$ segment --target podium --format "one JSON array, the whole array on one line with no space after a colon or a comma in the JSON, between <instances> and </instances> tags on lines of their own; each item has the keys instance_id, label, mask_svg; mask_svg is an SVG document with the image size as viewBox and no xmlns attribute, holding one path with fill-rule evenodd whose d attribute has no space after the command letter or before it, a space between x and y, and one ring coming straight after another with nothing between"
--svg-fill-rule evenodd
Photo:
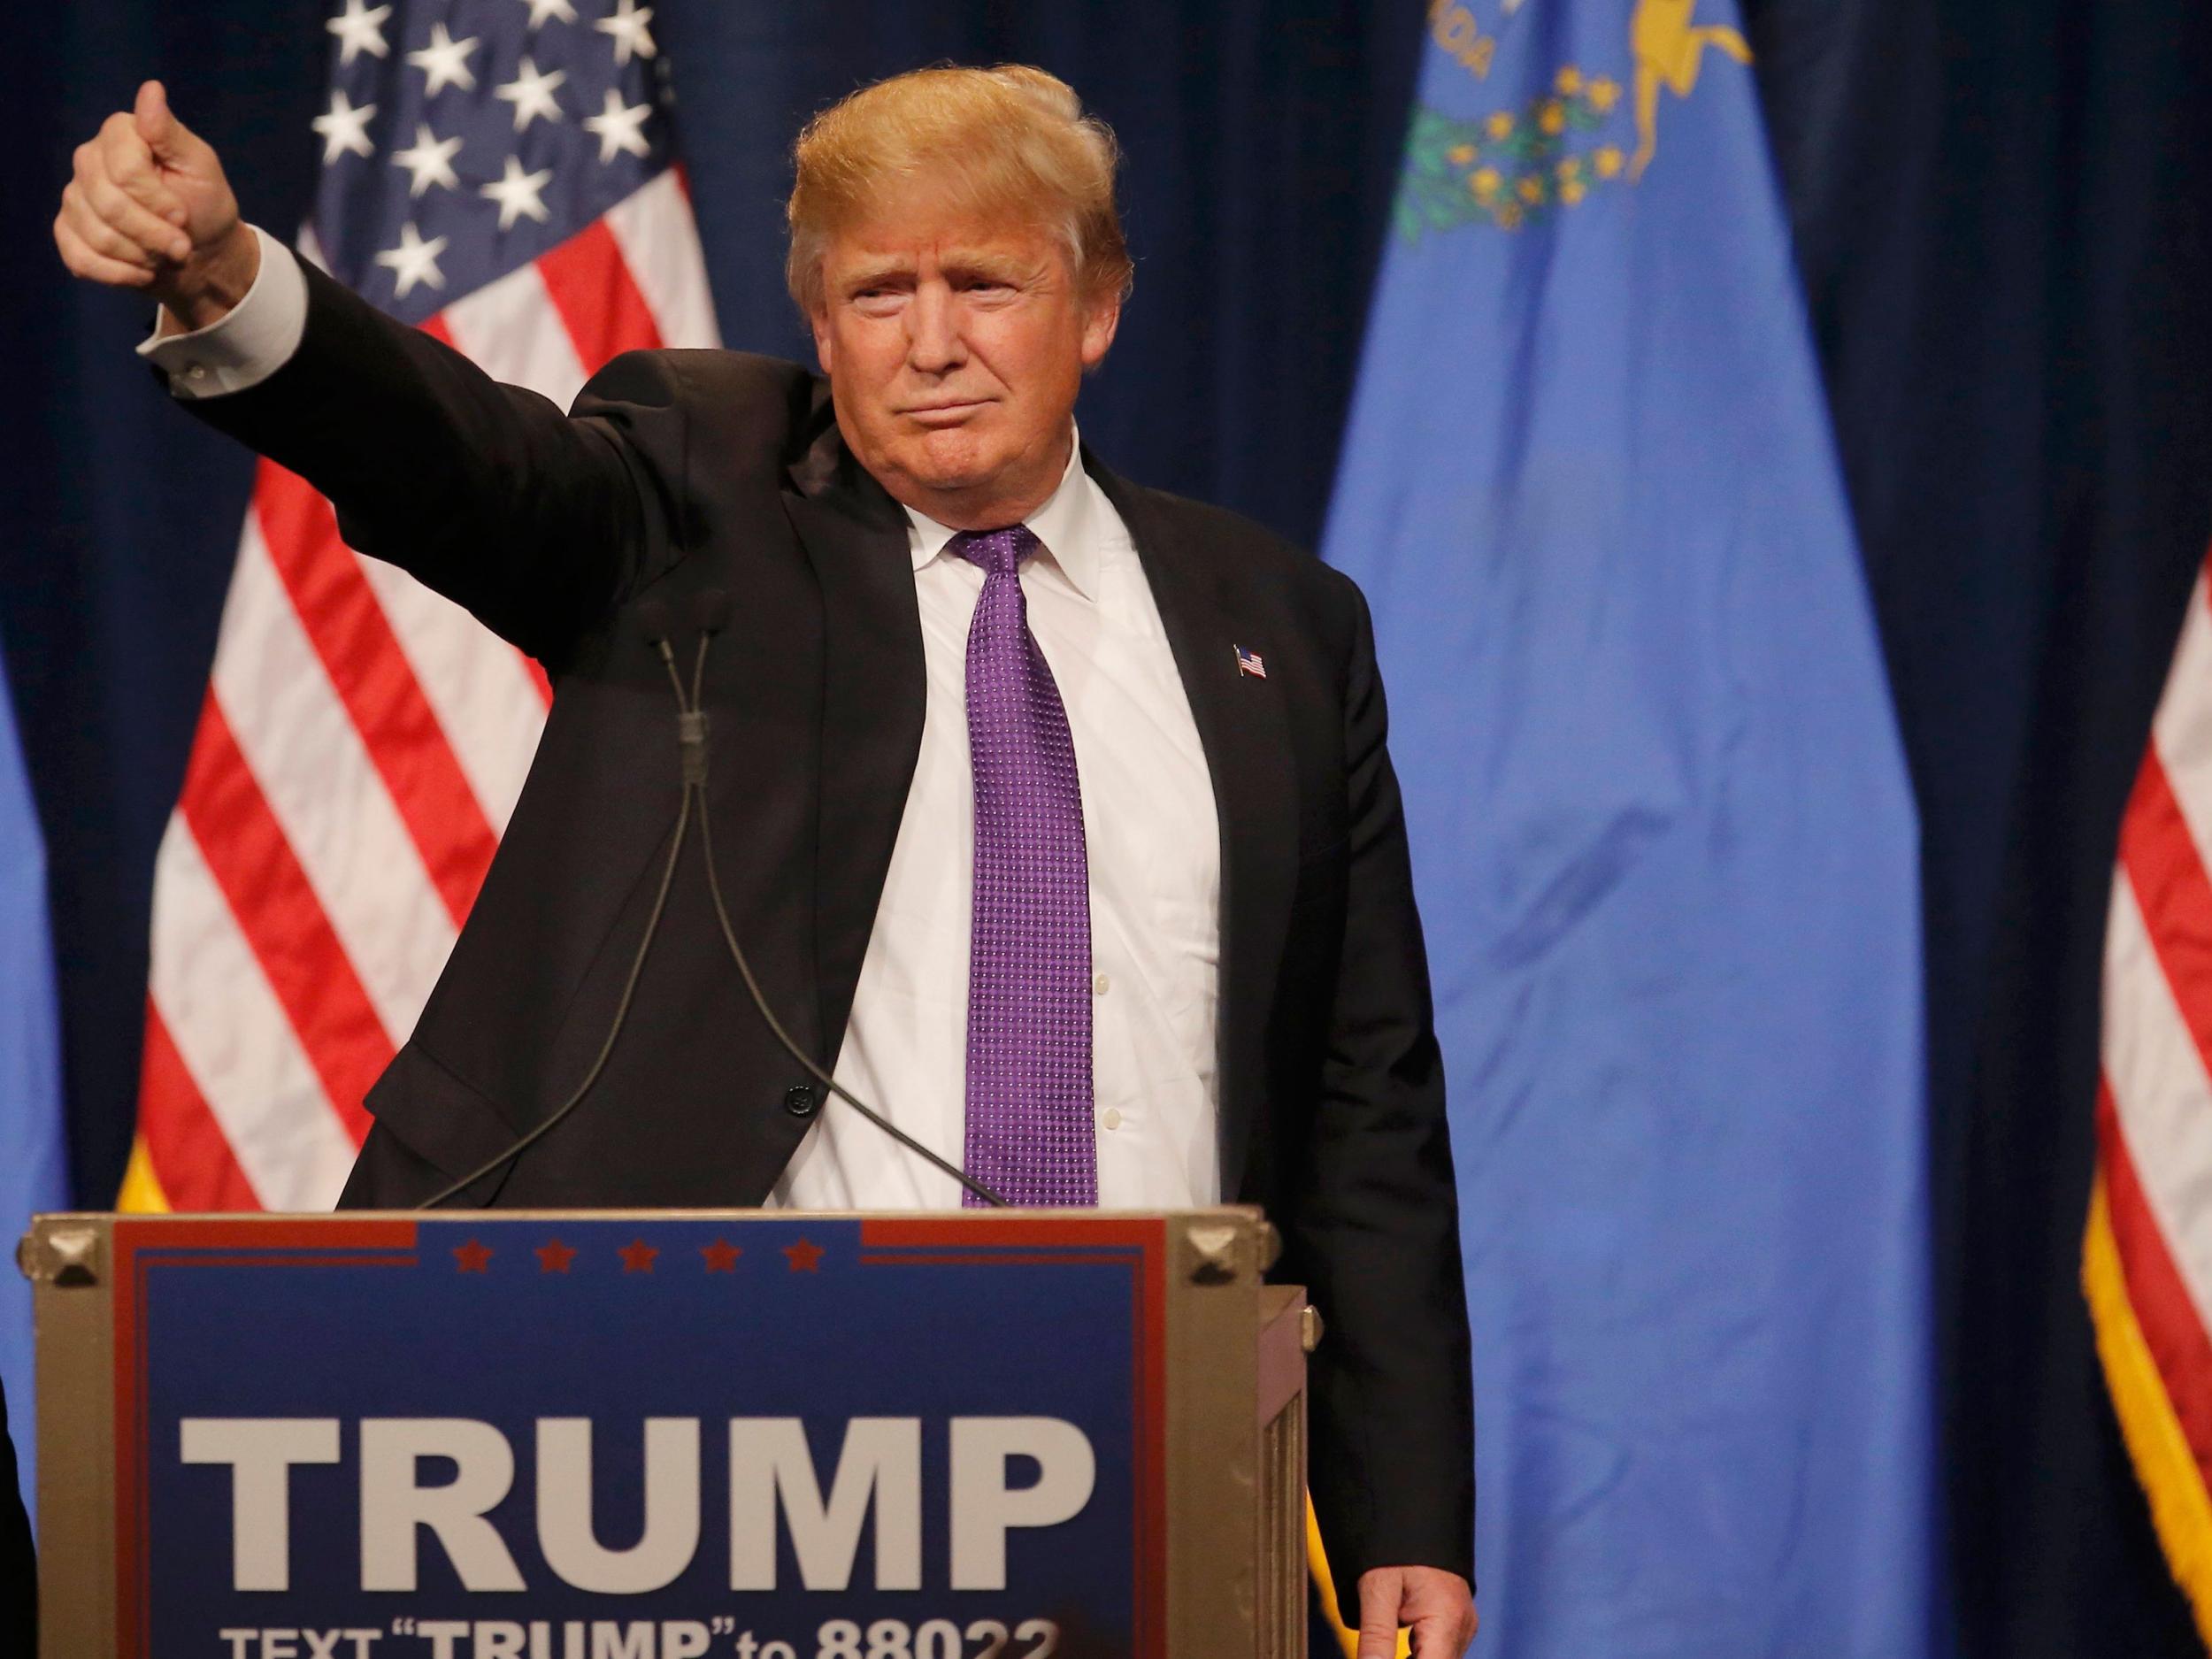
<instances>
[{"instance_id":1,"label":"podium","mask_svg":"<svg viewBox=\"0 0 2212 1659\"><path fill-rule=\"evenodd\" d=\"M1171 1213L447 1212L296 1217L39 1217L18 1252L36 1302L42 1653L50 1659L1303 1659L1305 1357L1320 1333L1301 1291L1263 1283L1275 1234L1256 1210L1227 1208Z\"/></svg>"}]
</instances>

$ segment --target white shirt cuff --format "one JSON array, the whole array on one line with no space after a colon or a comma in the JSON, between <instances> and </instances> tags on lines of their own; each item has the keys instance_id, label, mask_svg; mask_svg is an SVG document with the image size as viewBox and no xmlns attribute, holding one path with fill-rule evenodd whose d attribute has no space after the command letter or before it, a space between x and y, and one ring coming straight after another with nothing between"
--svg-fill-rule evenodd
<instances>
[{"instance_id":1,"label":"white shirt cuff","mask_svg":"<svg viewBox=\"0 0 2212 1659\"><path fill-rule=\"evenodd\" d=\"M155 334L136 347L137 353L165 373L171 395L188 401L244 390L270 376L293 357L303 334L308 307L306 280L293 253L259 227L250 227L259 243L259 268L247 293L226 315L204 327L183 334L161 335L157 314Z\"/></svg>"}]
</instances>

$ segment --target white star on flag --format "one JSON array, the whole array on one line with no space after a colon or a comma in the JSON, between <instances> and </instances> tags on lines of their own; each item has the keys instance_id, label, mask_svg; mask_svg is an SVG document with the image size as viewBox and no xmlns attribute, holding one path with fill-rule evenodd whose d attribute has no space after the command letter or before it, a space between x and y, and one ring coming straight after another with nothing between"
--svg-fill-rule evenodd
<instances>
[{"instance_id":1,"label":"white star on flag","mask_svg":"<svg viewBox=\"0 0 2212 1659\"><path fill-rule=\"evenodd\" d=\"M357 53L364 50L380 60L388 56L388 49L380 27L392 10L389 4L368 10L364 0L347 0L344 13L326 20L325 28L341 41L341 65L350 65Z\"/></svg>"},{"instance_id":2,"label":"white star on flag","mask_svg":"<svg viewBox=\"0 0 2212 1659\"><path fill-rule=\"evenodd\" d=\"M550 16L561 21L573 23L577 18L569 0L522 0L530 9L528 26L534 32Z\"/></svg>"},{"instance_id":3,"label":"white star on flag","mask_svg":"<svg viewBox=\"0 0 2212 1659\"><path fill-rule=\"evenodd\" d=\"M519 157L511 153L505 159L503 178L480 188L480 194L495 202L501 207L498 227L502 232L511 228L518 216L526 216L541 223L549 218L549 211L539 195L553 175L549 169L525 174Z\"/></svg>"},{"instance_id":4,"label":"white star on flag","mask_svg":"<svg viewBox=\"0 0 2212 1659\"><path fill-rule=\"evenodd\" d=\"M649 156L652 148L641 129L653 111L650 103L626 107L618 88L607 88L602 113L584 119L583 127L598 136L600 142L599 160L603 164L611 162L618 152L641 157Z\"/></svg>"},{"instance_id":5,"label":"white star on flag","mask_svg":"<svg viewBox=\"0 0 2212 1659\"><path fill-rule=\"evenodd\" d=\"M373 154L374 147L366 134L367 124L378 108L374 103L354 108L342 89L333 88L330 111L311 121L313 130L325 139L323 164L328 166L342 153L353 153L366 157Z\"/></svg>"},{"instance_id":6,"label":"white star on flag","mask_svg":"<svg viewBox=\"0 0 2212 1659\"><path fill-rule=\"evenodd\" d=\"M433 23L430 45L407 54L407 63L425 70L427 79L424 96L433 96L448 85L457 85L465 90L473 90L476 80L467 64L467 57L480 42L477 36L457 42L452 40L444 22Z\"/></svg>"},{"instance_id":7,"label":"white star on flag","mask_svg":"<svg viewBox=\"0 0 2212 1659\"><path fill-rule=\"evenodd\" d=\"M396 297L403 299L419 281L434 288L443 288L445 279L436 265L437 256L447 248L449 239L442 236L424 242L412 222L403 225L400 247L375 254L375 263L394 270L396 280Z\"/></svg>"},{"instance_id":8,"label":"white star on flag","mask_svg":"<svg viewBox=\"0 0 2212 1659\"><path fill-rule=\"evenodd\" d=\"M592 27L613 37L617 65L627 65L634 52L639 58L649 58L656 55L656 45L647 27L653 14L651 7L637 8L634 0L618 0L618 10L614 15L596 21Z\"/></svg>"},{"instance_id":9,"label":"white star on flag","mask_svg":"<svg viewBox=\"0 0 2212 1659\"><path fill-rule=\"evenodd\" d=\"M410 199L419 197L434 184L450 189L457 189L459 181L449 163L465 141L458 135L437 141L427 124L418 124L416 142L412 147L393 152L393 164L405 168L411 173Z\"/></svg>"},{"instance_id":10,"label":"white star on flag","mask_svg":"<svg viewBox=\"0 0 2212 1659\"><path fill-rule=\"evenodd\" d=\"M495 88L495 96L515 104L515 131L525 131L532 119L541 116L554 121L561 119L562 111L554 93L568 78L565 70L555 70L547 74L539 71L529 56L522 58L515 81Z\"/></svg>"}]
</instances>

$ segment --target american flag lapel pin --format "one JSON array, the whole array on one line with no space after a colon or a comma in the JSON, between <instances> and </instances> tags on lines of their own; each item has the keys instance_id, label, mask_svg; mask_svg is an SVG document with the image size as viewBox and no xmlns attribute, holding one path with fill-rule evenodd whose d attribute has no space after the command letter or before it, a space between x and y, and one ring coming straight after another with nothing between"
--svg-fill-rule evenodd
<instances>
[{"instance_id":1,"label":"american flag lapel pin","mask_svg":"<svg viewBox=\"0 0 2212 1659\"><path fill-rule=\"evenodd\" d=\"M1267 676L1262 656L1255 651L1248 651L1240 646L1233 645L1240 674L1263 679Z\"/></svg>"}]
</instances>

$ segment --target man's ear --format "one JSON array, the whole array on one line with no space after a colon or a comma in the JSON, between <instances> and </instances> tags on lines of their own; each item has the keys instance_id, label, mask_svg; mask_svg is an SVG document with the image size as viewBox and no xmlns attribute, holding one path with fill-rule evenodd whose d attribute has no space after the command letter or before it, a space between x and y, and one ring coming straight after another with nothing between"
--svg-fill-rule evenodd
<instances>
[{"instance_id":1,"label":"man's ear","mask_svg":"<svg viewBox=\"0 0 2212 1659\"><path fill-rule=\"evenodd\" d=\"M1086 371L1094 370L1102 363L1115 338L1123 301L1118 292L1109 292L1091 300L1085 318L1081 344L1081 359Z\"/></svg>"},{"instance_id":2,"label":"man's ear","mask_svg":"<svg viewBox=\"0 0 2212 1659\"><path fill-rule=\"evenodd\" d=\"M818 302L810 310L809 321L814 342L820 372L826 377L833 377L833 342L826 303Z\"/></svg>"}]
</instances>

